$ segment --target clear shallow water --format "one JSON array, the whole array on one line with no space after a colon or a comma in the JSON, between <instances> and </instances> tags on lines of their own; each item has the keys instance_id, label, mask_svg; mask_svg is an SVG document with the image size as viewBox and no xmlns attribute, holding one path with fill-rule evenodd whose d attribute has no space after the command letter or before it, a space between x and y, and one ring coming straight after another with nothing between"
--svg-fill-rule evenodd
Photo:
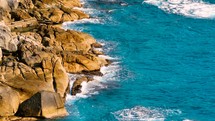
<instances>
[{"instance_id":1,"label":"clear shallow water","mask_svg":"<svg viewBox=\"0 0 215 121\"><path fill-rule=\"evenodd\" d=\"M86 12L90 13L94 18L90 20L86 20L75 24L71 24L67 27L89 33L95 37L99 41L105 44L104 51L112 57L116 58L117 68L113 68L109 73L115 73L103 79L105 87L101 89L96 95L92 95L87 98L82 98L75 100L68 100L67 108L70 114L69 116L59 120L97 121L132 120L177 121L187 120L202 121L211 121L215 120L215 70L215 21L214 17L215 13L214 1L187 0L183 0L179 3L175 0L167 2L163 0L147 0L144 2L141 0L126 0L122 1L108 0L90 0L85 4ZM195 9L192 8L193 4L195 4Z\"/></svg>"}]
</instances>

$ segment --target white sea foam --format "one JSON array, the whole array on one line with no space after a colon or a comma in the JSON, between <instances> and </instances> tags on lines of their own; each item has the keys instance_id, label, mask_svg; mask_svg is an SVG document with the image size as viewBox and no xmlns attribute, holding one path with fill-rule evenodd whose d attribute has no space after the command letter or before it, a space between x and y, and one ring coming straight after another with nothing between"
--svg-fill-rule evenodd
<instances>
[{"instance_id":1,"label":"white sea foam","mask_svg":"<svg viewBox=\"0 0 215 121\"><path fill-rule=\"evenodd\" d=\"M118 58L114 58L107 55L99 55L99 57L110 60L118 60Z\"/></svg>"},{"instance_id":2,"label":"white sea foam","mask_svg":"<svg viewBox=\"0 0 215 121\"><path fill-rule=\"evenodd\" d=\"M107 88L108 83L111 81L115 81L120 76L117 76L117 72L118 73L120 69L119 62L114 62L109 65L109 66L101 68L101 74L102 72L103 76L95 76L93 77L93 81L87 82L83 82L82 84L81 93L79 93L74 96L68 94L66 98L67 102L67 104L72 104L77 100L81 98L86 98L88 97L99 93L99 90ZM83 26L83 24L103 24L105 20L98 17L93 17L93 18L77 20L76 21L68 22L63 23L63 28L66 29L71 29L79 31L83 31L85 29ZM77 7L75 8L93 16L97 16L101 14L98 10L91 8L88 4L87 7L83 8L79 8ZM76 79L77 78L82 76L84 75L76 74L70 74L70 89L71 89L73 84ZM104 55L100 55L100 57L111 60L117 61L119 59ZM105 53L106 52L109 52L112 48L108 47L109 48L104 48ZM79 0L83 3L81 4L87 4L88 1L86 0ZM103 48L97 48L97 50L102 51L103 51ZM107 43L104 41L106 43L101 43L103 46ZM109 18L104 18L107 19L111 19Z\"/></svg>"},{"instance_id":3,"label":"white sea foam","mask_svg":"<svg viewBox=\"0 0 215 121\"><path fill-rule=\"evenodd\" d=\"M92 8L76 7L72 8L74 9L82 11L87 14L93 15L97 15L101 12L97 10Z\"/></svg>"},{"instance_id":4,"label":"white sea foam","mask_svg":"<svg viewBox=\"0 0 215 121\"><path fill-rule=\"evenodd\" d=\"M80 3L83 5L88 4L86 3L90 0L80 0Z\"/></svg>"},{"instance_id":5,"label":"white sea foam","mask_svg":"<svg viewBox=\"0 0 215 121\"><path fill-rule=\"evenodd\" d=\"M182 121L193 121L195 120L185 119Z\"/></svg>"},{"instance_id":6,"label":"white sea foam","mask_svg":"<svg viewBox=\"0 0 215 121\"><path fill-rule=\"evenodd\" d=\"M199 18L204 18L202 19L211 18L215 18L215 4L212 4L204 2L201 0L144 0L143 3L143 4L145 3L157 6L161 9L167 12L177 14L183 15L188 17Z\"/></svg>"},{"instance_id":7,"label":"white sea foam","mask_svg":"<svg viewBox=\"0 0 215 121\"><path fill-rule=\"evenodd\" d=\"M181 114L181 111L179 110L164 109L156 108L148 108L141 106L136 106L136 107L129 109L125 109L114 112L113 114L116 119L120 121L129 121L133 120L132 121L136 120L140 121L138 120L145 121L164 121L167 116L170 115L177 115Z\"/></svg>"},{"instance_id":8,"label":"white sea foam","mask_svg":"<svg viewBox=\"0 0 215 121\"><path fill-rule=\"evenodd\" d=\"M64 21L63 26L67 25L76 24L80 24L89 23L93 23L98 24L96 23L101 23L101 20L98 18L88 18L90 19L85 19L77 20L70 22L65 22Z\"/></svg>"},{"instance_id":9,"label":"white sea foam","mask_svg":"<svg viewBox=\"0 0 215 121\"><path fill-rule=\"evenodd\" d=\"M70 29L78 31L83 31L84 29L83 24L102 24L103 23L101 19L97 18L88 18L90 19L85 19L77 20L69 22L64 22L62 25L62 26L65 30ZM79 26L80 25L82 26Z\"/></svg>"},{"instance_id":10,"label":"white sea foam","mask_svg":"<svg viewBox=\"0 0 215 121\"><path fill-rule=\"evenodd\" d=\"M95 76L93 77L93 81L87 82L83 82L82 84L81 93L76 94L75 96L69 95L67 95L66 100L67 100L67 104L72 104L77 100L81 98L86 98L93 95L98 94L99 94L99 90L106 89L109 82L119 80L116 78L120 77L116 74L118 73L120 69L119 62L113 62L113 63L106 67L105 66L101 68L101 74L102 72L103 76ZM83 76L84 75L74 74L70 74L70 88L72 88L72 86L76 78Z\"/></svg>"}]
</instances>

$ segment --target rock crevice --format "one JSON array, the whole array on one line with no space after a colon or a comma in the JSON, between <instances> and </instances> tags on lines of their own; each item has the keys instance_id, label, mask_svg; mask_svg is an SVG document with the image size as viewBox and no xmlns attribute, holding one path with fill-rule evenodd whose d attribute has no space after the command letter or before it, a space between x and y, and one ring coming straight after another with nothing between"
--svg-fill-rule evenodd
<instances>
[{"instance_id":1,"label":"rock crevice","mask_svg":"<svg viewBox=\"0 0 215 121\"><path fill-rule=\"evenodd\" d=\"M50 118L68 115L68 114L64 106L66 93L68 92L69 86L69 82L68 73L88 73L100 70L102 66L108 65L108 61L102 58L98 57L98 55L103 53L95 51L93 46L99 46L95 39L88 34L71 30L64 30L59 25L64 22L68 21L72 21L85 18L89 18L89 16L81 11L73 9L76 7L81 7L80 0L0 0L0 78L0 118L12 120L15 120L14 115L24 117ZM75 90L79 90L77 83Z\"/></svg>"}]
</instances>

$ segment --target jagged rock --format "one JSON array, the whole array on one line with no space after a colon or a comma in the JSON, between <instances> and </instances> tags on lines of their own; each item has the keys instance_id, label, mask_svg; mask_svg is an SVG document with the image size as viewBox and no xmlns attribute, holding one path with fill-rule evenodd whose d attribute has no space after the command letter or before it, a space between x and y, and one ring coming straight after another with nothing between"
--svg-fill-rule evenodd
<instances>
[{"instance_id":1,"label":"jagged rock","mask_svg":"<svg viewBox=\"0 0 215 121\"><path fill-rule=\"evenodd\" d=\"M37 38L41 38L36 34L25 33L27 34L21 34L22 36L19 38L21 42L19 45L18 56L20 61L22 62L16 62L16 59L7 59L6 56L3 60L4 65L0 67L0 77L1 75L0 81L14 88L16 88L20 95L20 98L21 102L27 99L36 93L43 90L55 92L59 93L62 97L65 97L65 95L68 85L68 76L64 68L61 63L61 59L55 55L51 53L46 52L40 42L40 40L36 41L33 39L26 38L22 37L23 36L29 35L33 35Z\"/></svg>"},{"instance_id":2,"label":"jagged rock","mask_svg":"<svg viewBox=\"0 0 215 121\"><path fill-rule=\"evenodd\" d=\"M17 36L19 40L17 41L23 41L32 42L33 45L38 46L42 46L41 41L42 43L42 37L38 34L34 32L27 32L23 33L17 34Z\"/></svg>"},{"instance_id":3,"label":"jagged rock","mask_svg":"<svg viewBox=\"0 0 215 121\"><path fill-rule=\"evenodd\" d=\"M31 19L27 19L19 21L13 22L9 25L8 24L9 28L13 31L20 32L26 32L31 31L39 26L39 25L38 21L34 18L29 18Z\"/></svg>"},{"instance_id":4,"label":"jagged rock","mask_svg":"<svg viewBox=\"0 0 215 121\"><path fill-rule=\"evenodd\" d=\"M54 84L53 84L55 88L56 92L57 92L63 97L67 96L66 95L66 93L68 86L69 82L67 73L66 72L66 71L62 65L60 59L56 59L58 60L55 60L55 64L53 70L53 74Z\"/></svg>"},{"instance_id":5,"label":"jagged rock","mask_svg":"<svg viewBox=\"0 0 215 121\"><path fill-rule=\"evenodd\" d=\"M103 76L103 73L99 70L95 70L97 71L84 71L82 72L84 75L93 76L91 75L98 76Z\"/></svg>"},{"instance_id":6,"label":"jagged rock","mask_svg":"<svg viewBox=\"0 0 215 121\"><path fill-rule=\"evenodd\" d=\"M10 17L11 19L11 15L10 15L8 10L2 9L4 8L0 7L0 22L2 20L6 23L12 22L11 21Z\"/></svg>"},{"instance_id":7,"label":"jagged rock","mask_svg":"<svg viewBox=\"0 0 215 121\"><path fill-rule=\"evenodd\" d=\"M4 22L0 22L0 48L5 49L3 50L11 51L9 52L15 51L17 50L17 46L18 42L12 39L12 37L10 29L8 26L6 26Z\"/></svg>"},{"instance_id":8,"label":"jagged rock","mask_svg":"<svg viewBox=\"0 0 215 121\"><path fill-rule=\"evenodd\" d=\"M70 8L73 7L81 7L82 6L79 0L71 0L73 1L69 0L62 0L62 4L66 7Z\"/></svg>"},{"instance_id":9,"label":"jagged rock","mask_svg":"<svg viewBox=\"0 0 215 121\"><path fill-rule=\"evenodd\" d=\"M68 114L64 106L64 103L60 95L57 93L45 91L41 91L43 92L39 92L34 95L29 99L25 101L21 104L20 105L18 110L16 114L18 116L36 117L39 117L50 118L64 116L68 115Z\"/></svg>"},{"instance_id":10,"label":"jagged rock","mask_svg":"<svg viewBox=\"0 0 215 121\"><path fill-rule=\"evenodd\" d=\"M81 93L82 83L84 82L88 82L93 80L91 79L90 79L85 76L82 77L78 78L77 78L73 84L72 89L71 95L72 93L72 95L76 95L77 93Z\"/></svg>"},{"instance_id":11,"label":"jagged rock","mask_svg":"<svg viewBox=\"0 0 215 121\"><path fill-rule=\"evenodd\" d=\"M85 71L93 71L100 70L101 67L106 65L108 64L105 59L97 57L94 55L90 54L82 55L78 54L74 54L70 52L65 52L67 53L63 53L63 57L61 58L63 58L64 66L67 71L67 72L72 73L77 73Z\"/></svg>"},{"instance_id":12,"label":"jagged rock","mask_svg":"<svg viewBox=\"0 0 215 121\"><path fill-rule=\"evenodd\" d=\"M88 76L92 74L100 75L99 71L101 67L108 64L107 60L97 57L101 52L95 50L96 46L96 40L88 34L69 30L65 30L56 25L63 22L76 20L84 18L89 18L89 16L79 10L74 9L73 7L81 7L80 0L19 0L19 4L18 9L14 9L17 5L17 0L9 0L5 3L0 1L0 20L5 21L0 23L0 61L1 59L0 67L0 96L4 97L2 101L0 97L0 104L5 105L5 109L9 111L8 115L13 115L16 111L18 106L17 101L21 104L17 115L22 116L32 116L48 118L67 115L67 113L64 107L65 96L69 86L69 81L67 72L74 73L82 73L88 75ZM85 81L87 82L91 80L87 77L77 81L74 87L74 94L80 91L81 82ZM4 120L25 120L15 117L4 118ZM6 104L5 103L5 99L9 100L10 92L12 95L11 100ZM1 108L4 110L4 106L0 107L0 117L1 115ZM1 50L2 49L3 54L1 57ZM3 23L6 22L7 26Z\"/></svg>"},{"instance_id":13,"label":"jagged rock","mask_svg":"<svg viewBox=\"0 0 215 121\"><path fill-rule=\"evenodd\" d=\"M21 8L17 9L16 9L11 12L11 18L14 19L16 20L14 21L18 21L26 19L30 19L31 17L28 12L23 9L19 9Z\"/></svg>"},{"instance_id":14,"label":"jagged rock","mask_svg":"<svg viewBox=\"0 0 215 121\"><path fill-rule=\"evenodd\" d=\"M38 72L43 72L42 70L37 72L34 70L39 70L39 68L33 69L26 65L22 63L8 62L6 66L1 66L0 69L1 70L0 75L1 77L0 82L1 82L11 87L16 89L20 96L20 102L22 102L25 100L29 98L34 94L40 91L45 90L55 92L54 88L52 84L45 81L45 75L44 73L40 73ZM42 78L40 77L44 77L44 81Z\"/></svg>"},{"instance_id":15,"label":"jagged rock","mask_svg":"<svg viewBox=\"0 0 215 121\"><path fill-rule=\"evenodd\" d=\"M83 53L87 53L91 48L91 44L94 43L95 43L95 39L90 36L90 35L83 33L70 30L68 30L66 31L60 28L51 26L42 26L38 31L39 34L44 37L44 41L45 46L52 46L57 47L55 46L62 47L62 50L71 51L82 51Z\"/></svg>"},{"instance_id":16,"label":"jagged rock","mask_svg":"<svg viewBox=\"0 0 215 121\"><path fill-rule=\"evenodd\" d=\"M49 19L50 20L55 23L60 23L60 22L62 18L62 16L64 12L57 8L54 8L49 11L51 15Z\"/></svg>"},{"instance_id":17,"label":"jagged rock","mask_svg":"<svg viewBox=\"0 0 215 121\"><path fill-rule=\"evenodd\" d=\"M2 53L2 49L0 47L0 61L2 61L2 57L3 57Z\"/></svg>"},{"instance_id":18,"label":"jagged rock","mask_svg":"<svg viewBox=\"0 0 215 121\"><path fill-rule=\"evenodd\" d=\"M19 103L19 96L17 92L13 90L9 87L0 83L0 117L3 116L11 116L15 114L18 109L19 105L20 101Z\"/></svg>"},{"instance_id":19,"label":"jagged rock","mask_svg":"<svg viewBox=\"0 0 215 121\"><path fill-rule=\"evenodd\" d=\"M75 12L79 17L79 19L89 18L90 16L87 14L86 14L79 10L72 10L74 14Z\"/></svg>"},{"instance_id":20,"label":"jagged rock","mask_svg":"<svg viewBox=\"0 0 215 121\"><path fill-rule=\"evenodd\" d=\"M62 66L60 58L59 58L55 55L51 53L46 52L43 47L39 42L35 44L35 41L30 42L24 41L25 42L23 45L23 43L19 46L20 54L21 59L29 66L33 68L37 68L39 71L39 67L44 71L40 71L40 73L44 73L45 77L45 81L51 84L53 84L55 91L59 93L62 97L65 97L65 93L68 86L68 76L63 66Z\"/></svg>"},{"instance_id":21,"label":"jagged rock","mask_svg":"<svg viewBox=\"0 0 215 121\"><path fill-rule=\"evenodd\" d=\"M20 117L14 116L10 116L8 117L0 117L0 121L38 121L39 119L40 118L26 117Z\"/></svg>"},{"instance_id":22,"label":"jagged rock","mask_svg":"<svg viewBox=\"0 0 215 121\"><path fill-rule=\"evenodd\" d=\"M43 43L46 47L48 46L54 48L55 48L56 52L57 55L62 58L63 64L67 72L71 73L75 73L85 71L92 71L99 70L101 66L107 65L108 64L106 60L102 58L97 57L96 55L90 54L88 53L91 49L92 44L96 42L94 38L87 34L70 30L66 31L57 27L49 26L42 26L38 31L43 38L44 36ZM97 54L99 53L98 51ZM57 54L60 53L62 54Z\"/></svg>"},{"instance_id":23,"label":"jagged rock","mask_svg":"<svg viewBox=\"0 0 215 121\"><path fill-rule=\"evenodd\" d=\"M95 39L90 36L87 34L79 32L68 30L66 31L56 31L55 34L56 40L59 44L60 43L64 50L71 51L82 51L84 53L88 52L90 50L91 46L91 44L95 42Z\"/></svg>"},{"instance_id":24,"label":"jagged rock","mask_svg":"<svg viewBox=\"0 0 215 121\"><path fill-rule=\"evenodd\" d=\"M8 117L0 117L0 121L35 121L39 120L39 118L27 117L20 117L14 116L10 116Z\"/></svg>"},{"instance_id":25,"label":"jagged rock","mask_svg":"<svg viewBox=\"0 0 215 121\"><path fill-rule=\"evenodd\" d=\"M100 43L96 42L92 44L92 47L97 48L102 48L102 45Z\"/></svg>"},{"instance_id":26,"label":"jagged rock","mask_svg":"<svg viewBox=\"0 0 215 121\"><path fill-rule=\"evenodd\" d=\"M34 8L34 4L33 4L32 0L19 0L19 8L26 9L33 9Z\"/></svg>"}]
</instances>

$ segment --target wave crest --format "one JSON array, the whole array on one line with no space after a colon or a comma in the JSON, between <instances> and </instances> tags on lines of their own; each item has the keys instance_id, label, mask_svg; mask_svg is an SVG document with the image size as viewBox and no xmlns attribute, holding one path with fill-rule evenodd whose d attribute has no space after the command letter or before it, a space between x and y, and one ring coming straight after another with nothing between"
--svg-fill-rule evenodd
<instances>
[{"instance_id":1,"label":"wave crest","mask_svg":"<svg viewBox=\"0 0 215 121\"><path fill-rule=\"evenodd\" d=\"M122 121L134 120L149 121L164 121L166 116L171 115L176 115L181 114L181 111L180 110L176 110L166 109L166 110L158 108L148 108L140 106L136 106L136 107L130 109L126 109L120 110L116 112L113 113L114 116L117 120Z\"/></svg>"},{"instance_id":2,"label":"wave crest","mask_svg":"<svg viewBox=\"0 0 215 121\"><path fill-rule=\"evenodd\" d=\"M215 6L214 4L210 4L202 1L203 0L144 0L143 3L151 4L152 5L156 6L161 9L167 12L177 14L183 15L188 17L197 18L201 18L205 19L210 18L215 18Z\"/></svg>"}]
</instances>

